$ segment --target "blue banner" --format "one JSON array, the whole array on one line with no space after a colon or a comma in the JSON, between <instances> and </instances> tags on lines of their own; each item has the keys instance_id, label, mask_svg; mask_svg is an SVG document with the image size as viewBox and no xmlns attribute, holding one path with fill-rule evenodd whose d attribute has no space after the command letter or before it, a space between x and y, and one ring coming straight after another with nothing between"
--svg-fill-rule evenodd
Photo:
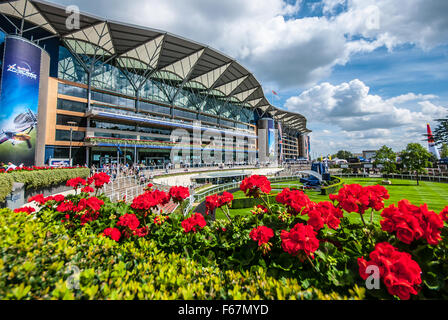
<instances>
[{"instance_id":1,"label":"blue banner","mask_svg":"<svg viewBox=\"0 0 448 320\"><path fill-rule=\"evenodd\" d=\"M17 165L23 164L29 166L34 164L37 124L37 117L39 98L39 90L41 59L42 51L39 47L23 39L14 37L7 37L5 44L5 51L3 64L2 77L0 96L0 162L6 163L11 162Z\"/></svg>"}]
</instances>

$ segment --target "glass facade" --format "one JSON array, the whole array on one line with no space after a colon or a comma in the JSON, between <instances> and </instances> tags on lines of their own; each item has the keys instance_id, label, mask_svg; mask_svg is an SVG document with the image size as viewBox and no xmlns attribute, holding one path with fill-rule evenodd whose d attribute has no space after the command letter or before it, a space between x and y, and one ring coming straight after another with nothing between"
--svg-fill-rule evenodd
<instances>
[{"instance_id":1,"label":"glass facade","mask_svg":"<svg viewBox=\"0 0 448 320\"><path fill-rule=\"evenodd\" d=\"M86 127L87 125L87 118L81 117L70 116L59 114L57 114L56 123L58 125L66 125L64 126L70 125L69 122L75 122L77 127Z\"/></svg>"},{"instance_id":2,"label":"glass facade","mask_svg":"<svg viewBox=\"0 0 448 320\"><path fill-rule=\"evenodd\" d=\"M56 133L55 138L56 141L70 141L70 130L62 130L56 129ZM85 139L85 132L77 131L73 130L72 135L72 141L75 142L83 142Z\"/></svg>"},{"instance_id":3,"label":"glass facade","mask_svg":"<svg viewBox=\"0 0 448 320\"><path fill-rule=\"evenodd\" d=\"M184 110L174 109L174 116L195 120L197 119L217 124L219 119L197 113L203 113L218 116L226 119L226 126L242 129L246 129L248 124L255 124L255 116L249 105L242 103L234 103L224 97L211 95L198 89L184 88L179 88L180 81L173 75L168 76L159 72L155 73L152 78L147 79L136 73L132 73L130 70L122 69L108 63L103 63L101 58L96 57L97 61L92 62L92 57L86 54L79 54L80 49L87 50L87 48L78 48L79 44L72 44L73 48L77 50L78 59L73 56L67 48L61 46L59 50L59 65L58 75L60 79L66 80L82 84L88 84L88 78L87 66L95 66L91 72L92 100L102 103L118 106L130 109L135 109L137 95L140 99L148 101L138 101L139 110L171 115L171 106L192 110L189 112ZM60 85L58 93L83 98L87 98L87 90L79 88L70 90L66 85ZM154 104L149 101L159 102L169 106L161 106ZM117 95L96 91L95 89L113 92ZM134 89L136 84L141 84L138 91ZM84 66L79 62L84 61Z\"/></svg>"},{"instance_id":4,"label":"glass facade","mask_svg":"<svg viewBox=\"0 0 448 320\"><path fill-rule=\"evenodd\" d=\"M84 113L87 111L87 104L85 103L74 101L66 100L58 98L57 105L57 109L61 110L77 112Z\"/></svg>"}]
</instances>

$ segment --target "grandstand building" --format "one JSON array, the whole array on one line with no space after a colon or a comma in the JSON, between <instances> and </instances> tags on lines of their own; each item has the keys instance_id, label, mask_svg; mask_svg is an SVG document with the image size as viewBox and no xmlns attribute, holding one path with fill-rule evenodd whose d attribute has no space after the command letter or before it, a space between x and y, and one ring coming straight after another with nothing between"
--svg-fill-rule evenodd
<instances>
[{"instance_id":1,"label":"grandstand building","mask_svg":"<svg viewBox=\"0 0 448 320\"><path fill-rule=\"evenodd\" d=\"M71 150L74 164L99 165L116 162L121 158L130 163L161 164L172 160L170 155L177 142L172 137L173 130L183 129L193 137L196 123L200 122L200 132L210 131L222 134L226 140L223 146L193 141L189 146L191 153L187 162L200 162L194 150L232 150L232 159L223 158L222 162L234 161L241 162L259 161L266 155L272 162L309 157L309 142L306 118L302 115L285 111L271 105L254 75L234 59L205 45L166 32L113 21L83 13L79 17L79 29L68 28L66 23L70 15L64 7L43 1L19 0L0 2L0 47L1 61L8 52L7 38L16 38L40 47L49 58L47 63L43 62L41 70L48 70L40 84L35 161L35 165L42 165L52 159L67 159ZM275 140L273 133L280 136ZM1 105L0 110L9 106ZM2 63L1 68L9 68Z\"/></svg>"}]
</instances>

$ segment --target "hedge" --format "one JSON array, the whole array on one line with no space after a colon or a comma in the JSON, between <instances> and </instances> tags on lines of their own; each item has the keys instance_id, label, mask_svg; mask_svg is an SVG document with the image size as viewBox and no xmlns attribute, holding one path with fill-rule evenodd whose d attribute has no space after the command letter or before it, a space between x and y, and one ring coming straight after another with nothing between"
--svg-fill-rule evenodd
<instances>
[{"instance_id":1,"label":"hedge","mask_svg":"<svg viewBox=\"0 0 448 320\"><path fill-rule=\"evenodd\" d=\"M12 190L13 182L18 182L26 184L26 189L40 189L65 183L67 180L78 177L87 178L90 174L90 168L78 168L70 169L37 170L27 171L13 171L9 173L0 173L0 202L5 202L5 197L10 194Z\"/></svg>"},{"instance_id":2,"label":"hedge","mask_svg":"<svg viewBox=\"0 0 448 320\"><path fill-rule=\"evenodd\" d=\"M321 187L321 195L327 195L332 194L338 192L341 187L343 186L344 182L343 180L337 177L331 177L331 185L323 187Z\"/></svg>"},{"instance_id":3,"label":"hedge","mask_svg":"<svg viewBox=\"0 0 448 320\"><path fill-rule=\"evenodd\" d=\"M13 177L8 174L3 174L5 173L1 174L0 175L0 203L4 202L7 196L11 193L13 186L14 181Z\"/></svg>"},{"instance_id":4,"label":"hedge","mask_svg":"<svg viewBox=\"0 0 448 320\"><path fill-rule=\"evenodd\" d=\"M255 206L264 204L264 202L259 198L237 198L232 201L232 209L237 209L252 208ZM275 202L276 194L270 196L269 199L270 202Z\"/></svg>"},{"instance_id":5,"label":"hedge","mask_svg":"<svg viewBox=\"0 0 448 320\"><path fill-rule=\"evenodd\" d=\"M63 225L51 223L45 223L23 213L14 213L6 209L0 211L0 284L0 299L110 299L114 300L129 299L161 300L176 299L355 299L363 299L365 290L356 286L350 292L350 296L341 296L337 293L323 294L320 290L312 288L302 290L295 279L282 278L278 280L267 276L262 267L242 273L230 270L224 272L216 267L202 267L199 263L176 254L168 254L157 248L154 242L142 239L134 243L119 244L112 240L91 233L88 228L83 228L70 237Z\"/></svg>"}]
</instances>

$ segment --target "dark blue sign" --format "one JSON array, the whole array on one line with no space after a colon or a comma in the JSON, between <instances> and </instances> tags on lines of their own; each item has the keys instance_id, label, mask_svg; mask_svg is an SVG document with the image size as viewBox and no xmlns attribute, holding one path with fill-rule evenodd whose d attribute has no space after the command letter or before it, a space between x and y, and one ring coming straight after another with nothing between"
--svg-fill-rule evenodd
<instances>
[{"instance_id":1,"label":"dark blue sign","mask_svg":"<svg viewBox=\"0 0 448 320\"><path fill-rule=\"evenodd\" d=\"M0 94L0 161L6 163L11 162L17 165L33 165L35 152L37 123L37 117L39 98L39 93L40 71L42 51L40 48L24 39L13 37L6 37L5 50L3 65L1 89Z\"/></svg>"}]
</instances>

